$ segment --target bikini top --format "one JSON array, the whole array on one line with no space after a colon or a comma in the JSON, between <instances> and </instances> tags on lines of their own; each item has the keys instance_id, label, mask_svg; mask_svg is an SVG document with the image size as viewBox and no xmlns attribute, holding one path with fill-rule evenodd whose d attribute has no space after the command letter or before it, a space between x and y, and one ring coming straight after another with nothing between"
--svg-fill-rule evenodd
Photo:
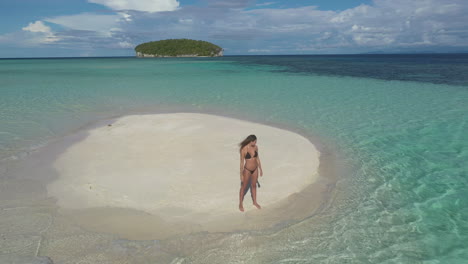
<instances>
[{"instance_id":1,"label":"bikini top","mask_svg":"<svg viewBox=\"0 0 468 264\"><path fill-rule=\"evenodd\" d=\"M251 157L250 153L247 151L247 154L245 155L245 159L250 159ZM255 153L254 157L257 157L258 155L257 151L255 151Z\"/></svg>"}]
</instances>

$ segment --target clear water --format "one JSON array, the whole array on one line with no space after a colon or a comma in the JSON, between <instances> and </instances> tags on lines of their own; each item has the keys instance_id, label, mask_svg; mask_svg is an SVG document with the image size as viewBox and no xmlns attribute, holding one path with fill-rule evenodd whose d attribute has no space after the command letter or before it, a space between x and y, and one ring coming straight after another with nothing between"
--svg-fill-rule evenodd
<instances>
[{"instance_id":1,"label":"clear water","mask_svg":"<svg viewBox=\"0 0 468 264\"><path fill-rule=\"evenodd\" d=\"M468 254L468 55L452 55L270 56L227 57L210 59L147 59L123 58L0 60L0 155L3 167L9 162L21 160L30 150L60 136L67 134L91 121L125 113L169 111L175 109L226 114L262 121L276 123L314 135L324 144L337 148L350 167L339 174L330 205L299 223L272 230L218 234L199 234L167 241L135 242L115 240L98 250L117 255L128 254L131 248L140 252L151 247L155 259L177 263L466 263ZM47 247L40 251L47 256Z\"/></svg>"}]
</instances>

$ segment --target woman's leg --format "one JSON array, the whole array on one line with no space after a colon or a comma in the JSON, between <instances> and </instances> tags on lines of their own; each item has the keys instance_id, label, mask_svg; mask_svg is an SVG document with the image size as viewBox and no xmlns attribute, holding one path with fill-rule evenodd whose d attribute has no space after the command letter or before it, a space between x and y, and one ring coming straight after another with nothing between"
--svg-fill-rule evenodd
<instances>
[{"instance_id":1,"label":"woman's leg","mask_svg":"<svg viewBox=\"0 0 468 264\"><path fill-rule=\"evenodd\" d=\"M249 185L251 175L249 171L245 169L243 171L243 177L241 187L239 193L239 210L243 212L244 211L243 204L243 200L245 192L245 191L248 187L248 183Z\"/></svg>"},{"instance_id":2,"label":"woman's leg","mask_svg":"<svg viewBox=\"0 0 468 264\"><path fill-rule=\"evenodd\" d=\"M254 172L251 177L251 190L253 202L254 206L255 206L259 209L261 209L261 206L257 203L256 196L257 185L258 173L258 167Z\"/></svg>"}]
</instances>

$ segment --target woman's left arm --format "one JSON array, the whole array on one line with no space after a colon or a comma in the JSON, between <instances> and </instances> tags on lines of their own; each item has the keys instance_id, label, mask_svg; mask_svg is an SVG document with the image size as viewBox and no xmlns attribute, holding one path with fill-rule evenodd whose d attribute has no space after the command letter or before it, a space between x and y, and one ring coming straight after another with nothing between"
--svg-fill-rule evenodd
<instances>
[{"instance_id":1,"label":"woman's left arm","mask_svg":"<svg viewBox=\"0 0 468 264\"><path fill-rule=\"evenodd\" d=\"M258 150L258 145L257 148L257 159L260 175L261 176L263 175L263 171L261 165L261 163Z\"/></svg>"}]
</instances>

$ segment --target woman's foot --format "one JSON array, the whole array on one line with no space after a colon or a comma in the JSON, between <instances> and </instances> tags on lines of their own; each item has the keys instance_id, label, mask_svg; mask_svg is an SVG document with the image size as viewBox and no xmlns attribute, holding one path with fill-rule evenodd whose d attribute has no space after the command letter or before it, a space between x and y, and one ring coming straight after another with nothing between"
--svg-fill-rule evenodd
<instances>
[{"instance_id":1,"label":"woman's foot","mask_svg":"<svg viewBox=\"0 0 468 264\"><path fill-rule=\"evenodd\" d=\"M242 204L239 205L239 210L242 212L244 212L244 209Z\"/></svg>"},{"instance_id":2,"label":"woman's foot","mask_svg":"<svg viewBox=\"0 0 468 264\"><path fill-rule=\"evenodd\" d=\"M255 206L259 209L261 209L261 207L258 203L254 203L254 207Z\"/></svg>"}]
</instances>

